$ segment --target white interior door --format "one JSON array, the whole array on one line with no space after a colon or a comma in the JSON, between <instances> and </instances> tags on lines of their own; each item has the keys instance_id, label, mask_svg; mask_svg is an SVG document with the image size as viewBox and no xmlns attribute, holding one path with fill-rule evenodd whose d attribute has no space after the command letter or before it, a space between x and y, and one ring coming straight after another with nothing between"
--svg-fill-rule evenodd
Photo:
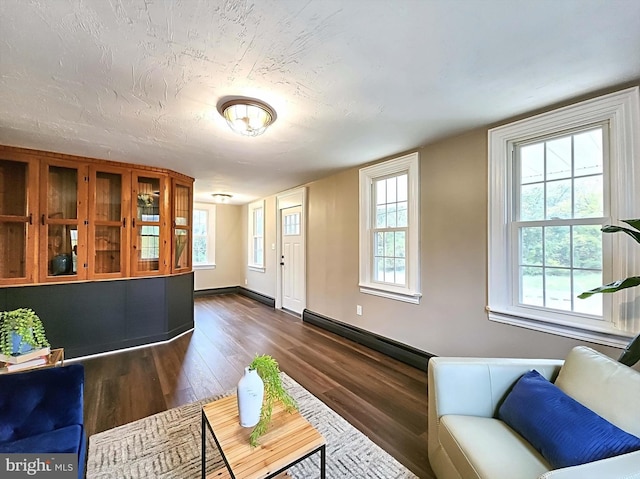
<instances>
[{"instance_id":1,"label":"white interior door","mask_svg":"<svg viewBox=\"0 0 640 479\"><path fill-rule=\"evenodd\" d=\"M304 259L302 243L303 239L303 218L301 205L296 207L287 208L280 210L281 214L281 256L280 261L282 272L282 307L296 313L301 314L304 307L304 293L305 289L304 280Z\"/></svg>"}]
</instances>

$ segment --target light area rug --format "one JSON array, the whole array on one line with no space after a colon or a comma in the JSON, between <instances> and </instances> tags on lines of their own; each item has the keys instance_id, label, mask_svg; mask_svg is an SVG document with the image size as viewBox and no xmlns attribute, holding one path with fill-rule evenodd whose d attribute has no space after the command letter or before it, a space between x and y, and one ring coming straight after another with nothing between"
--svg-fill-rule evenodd
<instances>
[{"instance_id":1,"label":"light area rug","mask_svg":"<svg viewBox=\"0 0 640 479\"><path fill-rule=\"evenodd\" d=\"M201 405L234 392L230 392L173 409L112 429L93 435L89 439L86 479L140 479L145 478L192 479L201 478ZM369 478L388 479L417 477L339 415L288 376L282 372L283 383L288 392L296 399L301 413L326 439L326 478ZM289 469L289 475L294 478L303 479L319 477L320 454L315 454ZM223 466L223 461L210 433L207 430L207 474Z\"/></svg>"}]
</instances>

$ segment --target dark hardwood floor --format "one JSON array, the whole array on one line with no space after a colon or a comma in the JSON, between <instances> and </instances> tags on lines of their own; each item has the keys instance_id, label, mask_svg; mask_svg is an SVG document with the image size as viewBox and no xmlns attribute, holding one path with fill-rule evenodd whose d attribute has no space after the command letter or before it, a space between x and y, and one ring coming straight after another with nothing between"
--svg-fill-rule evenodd
<instances>
[{"instance_id":1,"label":"dark hardwood floor","mask_svg":"<svg viewBox=\"0 0 640 479\"><path fill-rule=\"evenodd\" d=\"M85 360L85 424L89 435L234 388L246 366L256 354L269 354L277 359L282 370L343 417L421 478L431 479L435 477L428 463L427 452L427 373L304 322L297 318L240 295L232 294L202 297L195 300L195 330L169 343Z\"/></svg>"}]
</instances>

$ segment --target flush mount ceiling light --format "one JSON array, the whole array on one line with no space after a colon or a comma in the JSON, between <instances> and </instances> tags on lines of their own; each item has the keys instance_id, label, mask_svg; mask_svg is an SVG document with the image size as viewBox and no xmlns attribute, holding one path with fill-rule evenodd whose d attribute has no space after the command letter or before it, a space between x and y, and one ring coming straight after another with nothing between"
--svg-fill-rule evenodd
<instances>
[{"instance_id":1,"label":"flush mount ceiling light","mask_svg":"<svg viewBox=\"0 0 640 479\"><path fill-rule=\"evenodd\" d=\"M247 136L258 136L265 132L268 126L272 124L276 119L276 113L270 106L258 100L249 98L237 98L221 103L218 107L218 111L226 120L232 130L240 134Z\"/></svg>"},{"instance_id":2,"label":"flush mount ceiling light","mask_svg":"<svg viewBox=\"0 0 640 479\"><path fill-rule=\"evenodd\" d=\"M215 193L217 194L212 194L215 203L226 203L232 198L232 194L220 193Z\"/></svg>"}]
</instances>

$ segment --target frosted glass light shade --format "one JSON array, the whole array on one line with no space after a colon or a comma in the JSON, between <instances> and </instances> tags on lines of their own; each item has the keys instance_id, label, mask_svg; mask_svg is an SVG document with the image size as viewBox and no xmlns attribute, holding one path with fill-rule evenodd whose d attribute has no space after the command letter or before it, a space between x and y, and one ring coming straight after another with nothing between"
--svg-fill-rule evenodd
<instances>
[{"instance_id":1,"label":"frosted glass light shade","mask_svg":"<svg viewBox=\"0 0 640 479\"><path fill-rule=\"evenodd\" d=\"M221 114L226 120L232 130L240 134L247 136L257 136L265 132L267 127L275 121L276 116L274 110L267 105L256 100L239 99L227 102L222 105L219 110Z\"/></svg>"},{"instance_id":2,"label":"frosted glass light shade","mask_svg":"<svg viewBox=\"0 0 640 479\"><path fill-rule=\"evenodd\" d=\"M232 197L232 195L231 194L221 193L213 193L212 196L214 200L215 203L221 203L223 204L229 202Z\"/></svg>"}]
</instances>

